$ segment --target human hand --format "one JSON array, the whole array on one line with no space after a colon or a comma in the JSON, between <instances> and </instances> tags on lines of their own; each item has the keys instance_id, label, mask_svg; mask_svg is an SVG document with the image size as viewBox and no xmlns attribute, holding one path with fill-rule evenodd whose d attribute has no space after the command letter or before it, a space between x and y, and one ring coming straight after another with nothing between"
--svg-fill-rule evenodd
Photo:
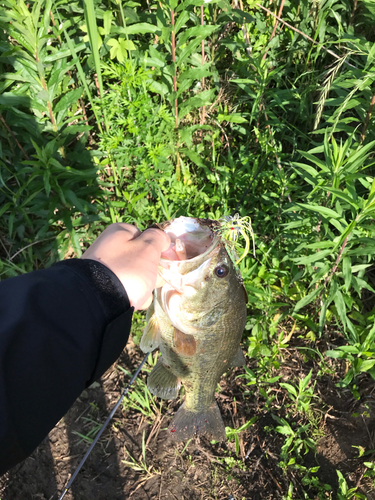
<instances>
[{"instance_id":1,"label":"human hand","mask_svg":"<svg viewBox=\"0 0 375 500\"><path fill-rule=\"evenodd\" d=\"M86 251L82 256L83 259L92 259L102 263L116 275L122 283L128 295L130 303L135 309L147 309L152 301L152 290L163 285L165 281L158 275L158 267L161 253L170 247L170 237L161 230L152 228L142 232L134 226L126 223L117 223L109 226L103 232Z\"/></svg>"}]
</instances>

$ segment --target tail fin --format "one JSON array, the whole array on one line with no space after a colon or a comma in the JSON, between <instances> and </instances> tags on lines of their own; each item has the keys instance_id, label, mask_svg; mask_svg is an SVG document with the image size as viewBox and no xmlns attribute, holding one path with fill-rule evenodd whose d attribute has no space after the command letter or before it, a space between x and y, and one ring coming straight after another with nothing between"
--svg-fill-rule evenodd
<instances>
[{"instance_id":1,"label":"tail fin","mask_svg":"<svg viewBox=\"0 0 375 500\"><path fill-rule=\"evenodd\" d=\"M185 409L185 403L180 407L173 419L168 429L168 430L173 438L178 441L184 441L196 435L205 435L218 441L222 441L226 440L226 436L224 424L217 403L213 402L212 406L201 412L195 412Z\"/></svg>"}]
</instances>

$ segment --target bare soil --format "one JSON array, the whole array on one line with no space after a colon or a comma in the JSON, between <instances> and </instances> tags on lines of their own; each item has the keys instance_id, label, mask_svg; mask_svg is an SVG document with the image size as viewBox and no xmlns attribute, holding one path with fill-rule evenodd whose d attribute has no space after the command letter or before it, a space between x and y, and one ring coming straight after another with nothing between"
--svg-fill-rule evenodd
<instances>
[{"instance_id":1,"label":"bare soil","mask_svg":"<svg viewBox=\"0 0 375 500\"><path fill-rule=\"evenodd\" d=\"M175 443L165 430L180 401L164 402L160 413L147 416L126 407L119 410L80 472L66 496L65 500L144 500L148 499L179 500L270 500L283 499L291 482L294 487L294 498L303 498L303 487L311 499L318 499L318 489L301 484L301 475L292 471L285 473L279 465L284 436L274 431L276 424L271 414L284 416L285 395L281 390L269 408L258 394L244 396L244 381L236 376L244 372L236 368L229 376L223 378L217 399L226 426L237 428L255 416L259 418L254 425L240 434L238 458L233 442L212 444L203 438L184 443ZM96 383L82 394L67 414L29 458L0 478L0 500L56 500L89 447L88 439L109 414L128 379L119 366L133 373L141 360L139 350L130 342L117 363ZM375 405L374 384L365 376L361 382L359 400L354 399L349 391L339 391L330 376L319 379L316 390L324 404L316 409L320 437L316 454L309 452L303 458L305 467L320 467L315 475L332 488L332 497L327 491L326 498L335 498L338 484L336 468L344 474L350 487L358 486L360 491L370 500L375 500L370 481L363 477L365 469L362 458L358 458L358 449L352 446L361 446L368 450L375 449ZM297 352L290 351L285 366L285 378L305 375L310 371ZM132 462L131 456L138 463L133 468L122 461ZM145 462L142 457L142 440L145 444ZM143 462L144 470L135 470ZM365 460L375 460L374 456L367 456Z\"/></svg>"}]
</instances>

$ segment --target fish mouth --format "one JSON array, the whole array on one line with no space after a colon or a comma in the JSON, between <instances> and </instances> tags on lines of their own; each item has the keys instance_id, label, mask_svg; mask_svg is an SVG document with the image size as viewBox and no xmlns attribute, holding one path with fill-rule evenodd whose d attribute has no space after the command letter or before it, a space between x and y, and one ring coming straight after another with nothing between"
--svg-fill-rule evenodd
<instances>
[{"instance_id":1,"label":"fish mouth","mask_svg":"<svg viewBox=\"0 0 375 500\"><path fill-rule=\"evenodd\" d=\"M210 265L212 257L219 252L221 240L217 233L212 230L207 223L202 223L202 220L184 217L171 220L164 230L171 237L171 247L165 252L163 252L159 264L159 273L168 284L179 293L183 293L187 291L187 287L191 287L197 290L201 287L201 277L206 273L207 269Z\"/></svg>"}]
</instances>

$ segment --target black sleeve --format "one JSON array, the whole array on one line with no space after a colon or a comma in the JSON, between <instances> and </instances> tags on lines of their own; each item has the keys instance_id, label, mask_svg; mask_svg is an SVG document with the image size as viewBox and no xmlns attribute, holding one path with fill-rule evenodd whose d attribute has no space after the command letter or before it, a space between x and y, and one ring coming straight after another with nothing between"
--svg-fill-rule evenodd
<instances>
[{"instance_id":1,"label":"black sleeve","mask_svg":"<svg viewBox=\"0 0 375 500\"><path fill-rule=\"evenodd\" d=\"M0 283L0 475L29 455L63 416L84 389L103 374L118 357L126 344L130 330L133 311L124 288L116 276L105 266L95 261L72 259L57 264L46 270L42 270L5 280Z\"/></svg>"}]
</instances>

